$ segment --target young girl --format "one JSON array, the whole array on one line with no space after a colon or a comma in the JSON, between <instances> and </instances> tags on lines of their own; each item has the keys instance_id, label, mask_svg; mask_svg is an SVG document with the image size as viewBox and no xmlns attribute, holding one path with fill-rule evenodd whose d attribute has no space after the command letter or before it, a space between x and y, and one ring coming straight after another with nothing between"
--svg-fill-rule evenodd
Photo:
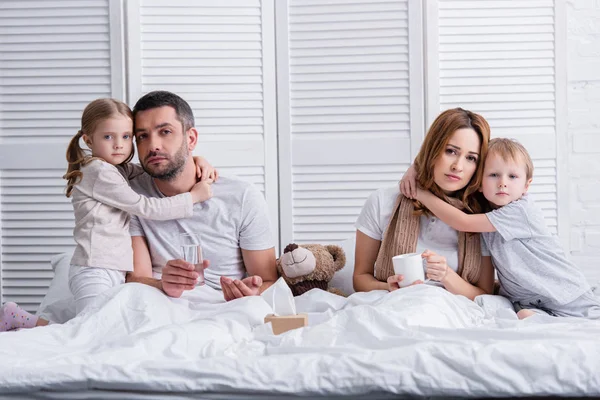
<instances>
[{"instance_id":1,"label":"young girl","mask_svg":"<svg viewBox=\"0 0 600 400\"><path fill-rule=\"evenodd\" d=\"M144 172L140 166L129 164L134 154L132 112L126 104L113 99L99 99L90 103L84 110L81 121L81 129L72 139L67 150L68 170L64 177L68 181L66 196L71 197L75 215L74 239L76 243L69 274L69 286L74 297L77 315L98 295L115 286L125 282L125 273L133 270L133 258L129 228L129 213L151 219L164 220L190 217L193 212L193 204L207 200L212 197L210 182L216 178L216 171L200 158L195 158L201 176L203 171L208 178L195 184L188 193L162 198L148 198L138 194L130 188L127 180ZM13 303L6 303L0 310L0 331L45 325L49 322L30 314ZM81 138L91 150L91 157L78 145Z\"/></svg>"},{"instance_id":2,"label":"young girl","mask_svg":"<svg viewBox=\"0 0 600 400\"><path fill-rule=\"evenodd\" d=\"M481 232L497 270L501 287L500 293L514 303L518 316L522 319L537 313L543 313L555 316L570 316L600 319L600 297L594 294L581 271L567 259L556 236L552 235L546 225L542 210L536 206L527 192L533 176L533 163L526 149L519 143L509 139L493 139L490 143L480 190L489 203L492 210L484 214L469 215L441 201L429 191L417 189L416 199L443 221L459 231L468 232Z\"/></svg>"}]
</instances>

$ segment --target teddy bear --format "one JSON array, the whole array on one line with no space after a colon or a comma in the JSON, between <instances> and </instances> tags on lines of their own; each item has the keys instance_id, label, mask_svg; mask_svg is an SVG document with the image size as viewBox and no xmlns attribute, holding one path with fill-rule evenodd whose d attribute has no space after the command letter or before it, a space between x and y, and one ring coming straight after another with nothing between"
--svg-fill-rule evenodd
<instances>
[{"instance_id":1,"label":"teddy bear","mask_svg":"<svg viewBox=\"0 0 600 400\"><path fill-rule=\"evenodd\" d=\"M309 244L299 245L293 243L286 246L282 255L277 261L277 268L279 273L284 279L292 291L294 296L298 296L314 288L319 288L339 295L344 296L342 292L334 288L328 288L329 283L333 277L335 272L341 270L345 265L346 259L344 251L340 246L334 245Z\"/></svg>"}]
</instances>

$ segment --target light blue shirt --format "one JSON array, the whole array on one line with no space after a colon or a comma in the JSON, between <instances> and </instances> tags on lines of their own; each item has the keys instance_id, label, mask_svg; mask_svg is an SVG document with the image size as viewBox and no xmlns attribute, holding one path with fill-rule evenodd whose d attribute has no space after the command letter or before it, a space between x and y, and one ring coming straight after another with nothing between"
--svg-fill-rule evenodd
<instances>
[{"instance_id":1,"label":"light blue shirt","mask_svg":"<svg viewBox=\"0 0 600 400\"><path fill-rule=\"evenodd\" d=\"M483 233L482 236L491 254L501 286L501 294L513 301L523 301L538 296L562 305L571 302L591 289L581 270L567 259L556 236L552 235L547 226L541 209L537 207L529 195L525 195L521 199L485 214L498 232Z\"/></svg>"}]
</instances>

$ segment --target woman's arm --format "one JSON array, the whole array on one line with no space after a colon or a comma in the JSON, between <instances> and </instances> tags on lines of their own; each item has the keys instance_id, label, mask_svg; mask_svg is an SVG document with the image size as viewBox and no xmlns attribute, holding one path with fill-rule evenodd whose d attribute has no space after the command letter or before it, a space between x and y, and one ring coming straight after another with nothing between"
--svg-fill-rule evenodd
<instances>
[{"instance_id":1,"label":"woman's arm","mask_svg":"<svg viewBox=\"0 0 600 400\"><path fill-rule=\"evenodd\" d=\"M353 277L353 282L354 290L358 292L365 292L375 290L388 290L388 283L378 281L374 276L374 267L381 243L381 241L372 238L358 230L356 232L355 259L355 265Z\"/></svg>"},{"instance_id":2,"label":"woman's arm","mask_svg":"<svg viewBox=\"0 0 600 400\"><path fill-rule=\"evenodd\" d=\"M428 258L427 271L428 278L440 281L448 291L454 294L462 295L472 300L476 297L483 294L492 294L494 283L494 269L491 261L491 257L487 256L481 257L481 272L480 277L475 286L465 280L453 270L446 265L446 261L444 257L438 256L434 253L425 251L424 256L428 253L425 258ZM428 260L432 257L432 263ZM443 270L446 272L441 272Z\"/></svg>"},{"instance_id":3,"label":"woman's arm","mask_svg":"<svg viewBox=\"0 0 600 400\"><path fill-rule=\"evenodd\" d=\"M417 191L417 200L423 204L428 209L437 217L445 223L456 230L463 232L495 232L496 230L485 214L467 214L442 200L430 192L419 188Z\"/></svg>"}]
</instances>

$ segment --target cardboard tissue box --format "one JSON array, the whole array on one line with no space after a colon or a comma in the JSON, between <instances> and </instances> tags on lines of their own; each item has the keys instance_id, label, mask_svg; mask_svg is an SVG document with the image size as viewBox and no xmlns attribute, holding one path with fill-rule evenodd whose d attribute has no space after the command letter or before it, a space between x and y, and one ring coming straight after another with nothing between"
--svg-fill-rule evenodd
<instances>
[{"instance_id":1,"label":"cardboard tissue box","mask_svg":"<svg viewBox=\"0 0 600 400\"><path fill-rule=\"evenodd\" d=\"M273 334L278 335L293 329L304 327L308 325L308 315L303 313L296 314L295 303L291 290L283 278L279 278L273 285L263 292L261 296L272 308L273 312L265 316L264 323L271 323Z\"/></svg>"},{"instance_id":2,"label":"cardboard tissue box","mask_svg":"<svg viewBox=\"0 0 600 400\"><path fill-rule=\"evenodd\" d=\"M279 316L272 314L267 315L264 320L265 324L271 322L274 335L278 335L293 329L304 327L308 325L308 315L303 313L300 314Z\"/></svg>"}]
</instances>

